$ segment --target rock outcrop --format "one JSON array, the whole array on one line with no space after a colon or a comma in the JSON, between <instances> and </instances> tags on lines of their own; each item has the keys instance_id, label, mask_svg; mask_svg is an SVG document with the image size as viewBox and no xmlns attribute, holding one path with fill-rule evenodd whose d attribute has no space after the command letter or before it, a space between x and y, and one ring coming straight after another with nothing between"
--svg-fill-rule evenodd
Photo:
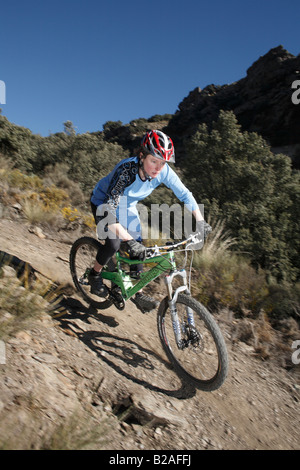
<instances>
[{"instance_id":1,"label":"rock outcrop","mask_svg":"<svg viewBox=\"0 0 300 470\"><path fill-rule=\"evenodd\" d=\"M243 130L258 132L273 148L300 145L300 105L296 105L292 101L293 90L292 85L295 81L300 79L300 54L296 57L287 51L282 46L278 46L257 60L247 71L246 77L232 84L220 86L210 85L203 89L197 88L190 92L188 96L179 104L179 109L164 130L171 135L180 148L180 141L194 133L200 123L205 123L209 125L218 118L220 110L233 111L237 118ZM182 151L179 156L184 156Z\"/></svg>"},{"instance_id":2,"label":"rock outcrop","mask_svg":"<svg viewBox=\"0 0 300 470\"><path fill-rule=\"evenodd\" d=\"M209 85L203 89L198 87L189 93L178 106L178 110L174 115L162 116L154 122L150 119L139 119L128 124L117 122L105 125L104 134L107 140L118 143L131 153L135 151L139 144L141 135L151 128L161 129L172 137L175 142L177 162L184 160L184 140L194 134L199 124L206 123L209 127L218 117L220 110L233 111L243 131L257 132L266 140L275 152L280 152L290 155L294 160L295 166L300 167L300 162L296 163L296 158L300 153L300 105L292 101L292 97L296 90L291 86L300 79L300 55L295 56L285 50L282 45L272 49L250 66L245 77L231 84L221 85Z\"/></svg>"}]
</instances>

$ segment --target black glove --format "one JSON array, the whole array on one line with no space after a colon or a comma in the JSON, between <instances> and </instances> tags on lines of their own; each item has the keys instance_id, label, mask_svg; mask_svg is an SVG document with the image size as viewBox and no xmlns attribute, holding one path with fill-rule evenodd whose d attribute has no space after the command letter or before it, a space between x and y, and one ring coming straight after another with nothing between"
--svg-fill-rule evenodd
<instances>
[{"instance_id":1,"label":"black glove","mask_svg":"<svg viewBox=\"0 0 300 470\"><path fill-rule=\"evenodd\" d=\"M204 238L205 240L212 231L212 227L205 221L204 222Z\"/></svg>"},{"instance_id":2,"label":"black glove","mask_svg":"<svg viewBox=\"0 0 300 470\"><path fill-rule=\"evenodd\" d=\"M136 259L142 261L144 261L146 257L146 247L141 243L137 241L132 239L132 240L127 241L128 251L131 260L132 259Z\"/></svg>"},{"instance_id":3,"label":"black glove","mask_svg":"<svg viewBox=\"0 0 300 470\"><path fill-rule=\"evenodd\" d=\"M203 237L204 241L212 231L212 227L204 220L201 221L198 221L196 224L196 229L199 234L200 234L201 238Z\"/></svg>"}]
</instances>

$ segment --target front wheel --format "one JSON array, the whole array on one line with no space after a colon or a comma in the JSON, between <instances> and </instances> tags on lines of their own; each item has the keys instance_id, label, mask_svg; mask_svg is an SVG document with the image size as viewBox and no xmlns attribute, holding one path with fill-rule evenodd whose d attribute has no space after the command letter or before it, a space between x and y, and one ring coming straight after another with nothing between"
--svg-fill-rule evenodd
<instances>
[{"instance_id":1,"label":"front wheel","mask_svg":"<svg viewBox=\"0 0 300 470\"><path fill-rule=\"evenodd\" d=\"M227 351L224 339L218 326L212 316L204 306L190 296L185 294L179 294L176 303L176 307L179 323L176 328L180 328L180 344L175 338L168 298L165 298L161 303L158 312L157 322L159 335L162 345L178 376L187 381L192 383L199 389L205 391L213 391L220 387L223 383L227 375L228 367L228 360ZM189 319L192 313L193 322Z\"/></svg>"}]
</instances>

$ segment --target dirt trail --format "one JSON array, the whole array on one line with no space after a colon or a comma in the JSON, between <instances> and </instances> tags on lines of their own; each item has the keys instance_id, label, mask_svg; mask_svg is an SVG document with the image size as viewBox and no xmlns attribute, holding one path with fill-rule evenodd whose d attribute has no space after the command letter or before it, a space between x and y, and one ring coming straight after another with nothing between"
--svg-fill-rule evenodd
<instances>
[{"instance_id":1,"label":"dirt trail","mask_svg":"<svg viewBox=\"0 0 300 470\"><path fill-rule=\"evenodd\" d=\"M66 420L77 410L92 416L95 422L105 422L105 438L89 446L93 448L134 450L173 449L298 449L300 445L299 420L300 380L299 365L289 372L272 361L263 362L256 356L252 347L240 341L232 342L233 326L227 317L218 318L226 340L230 361L229 375L224 385L215 392L207 393L185 388L171 369L159 342L156 327L156 313L142 315L130 301L123 312L113 307L106 311L98 312L88 307L71 289L65 296L66 312L58 319L44 318L27 330L20 333L6 344L6 364L0 366L0 441L16 448L39 448L55 427L60 419ZM71 282L68 264L70 243L77 237L76 233L64 234L47 234L44 240L28 230L25 224L0 218L0 249L21 258L53 280L66 283ZM155 284L158 300L164 296L159 284Z\"/></svg>"}]
</instances>

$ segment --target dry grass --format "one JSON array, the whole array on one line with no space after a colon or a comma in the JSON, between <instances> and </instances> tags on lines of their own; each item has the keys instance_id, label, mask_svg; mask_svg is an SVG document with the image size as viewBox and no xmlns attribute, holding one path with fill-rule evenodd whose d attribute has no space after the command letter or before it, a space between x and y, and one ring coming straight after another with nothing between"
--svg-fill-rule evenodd
<instances>
[{"instance_id":1,"label":"dry grass","mask_svg":"<svg viewBox=\"0 0 300 470\"><path fill-rule=\"evenodd\" d=\"M29 199L25 199L22 205L23 214L29 223L34 224L43 224L47 223L53 225L57 225L58 219L60 218L60 214L56 210L48 208L40 201L36 200Z\"/></svg>"},{"instance_id":2,"label":"dry grass","mask_svg":"<svg viewBox=\"0 0 300 470\"><path fill-rule=\"evenodd\" d=\"M0 169L4 171L11 170L13 167L13 163L10 159L5 157L4 155L0 153Z\"/></svg>"},{"instance_id":3,"label":"dry grass","mask_svg":"<svg viewBox=\"0 0 300 470\"><path fill-rule=\"evenodd\" d=\"M210 263L215 260L220 258L222 256L226 256L231 248L236 244L236 238L232 237L229 231L225 229L225 221L220 220L215 222L208 222L213 226L213 230L206 240L202 250L201 255L202 260L206 259Z\"/></svg>"},{"instance_id":4,"label":"dry grass","mask_svg":"<svg viewBox=\"0 0 300 470\"><path fill-rule=\"evenodd\" d=\"M16 277L14 269L8 266L1 267L0 288L0 337L2 340L14 335L19 331L28 327L34 321L45 313L47 308L47 302L43 297L43 290L41 286L31 289L27 283L21 280Z\"/></svg>"},{"instance_id":5,"label":"dry grass","mask_svg":"<svg viewBox=\"0 0 300 470\"><path fill-rule=\"evenodd\" d=\"M261 303L267 294L267 287L264 273L255 271L248 261L248 260L233 252L235 241L225 229L225 225L224 221L219 221L213 225L213 231L209 236L201 252L196 255L194 265L198 272L197 293L200 301L210 308L217 309L227 307L237 313L244 314L253 313L257 314L260 310Z\"/></svg>"}]
</instances>

